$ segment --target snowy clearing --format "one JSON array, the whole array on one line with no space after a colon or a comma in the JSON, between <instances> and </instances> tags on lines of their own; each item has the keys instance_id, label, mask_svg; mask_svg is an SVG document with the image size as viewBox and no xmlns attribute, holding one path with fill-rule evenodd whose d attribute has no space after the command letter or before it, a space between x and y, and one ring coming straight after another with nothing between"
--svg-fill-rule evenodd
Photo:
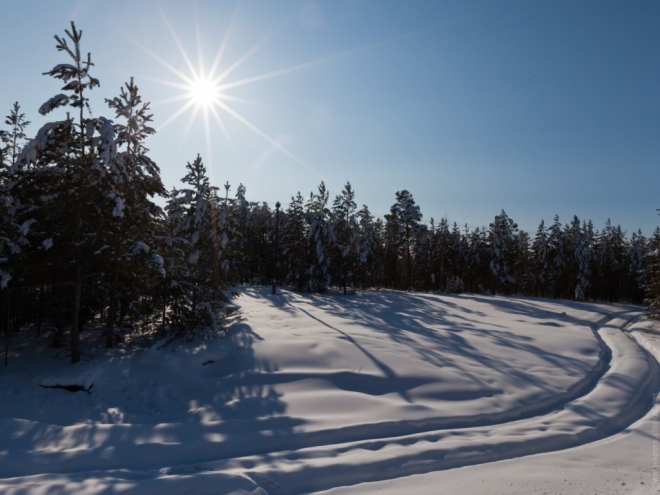
<instances>
[{"instance_id":1,"label":"snowy clearing","mask_svg":"<svg viewBox=\"0 0 660 495\"><path fill-rule=\"evenodd\" d=\"M645 347L658 356L658 335L637 306L561 302L528 298L449 296L384 291L315 295L250 287L234 302L239 308L225 338L141 351L120 349L87 351L85 362L75 365L45 345L0 370L0 492L11 494L72 493L292 493L402 493L414 486L419 493L436 493L439 485L450 493L582 493L593 488L608 463L614 463L633 479L583 493L643 493L660 487L652 478L651 405L660 385L658 363ZM53 386L79 387L80 391L72 392ZM567 476L584 476L569 486Z\"/></svg>"}]
</instances>

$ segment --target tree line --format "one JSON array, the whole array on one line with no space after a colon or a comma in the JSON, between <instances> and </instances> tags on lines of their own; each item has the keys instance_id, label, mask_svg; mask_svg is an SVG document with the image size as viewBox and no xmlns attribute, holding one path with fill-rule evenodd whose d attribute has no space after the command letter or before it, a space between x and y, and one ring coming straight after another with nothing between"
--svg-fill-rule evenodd
<instances>
[{"instance_id":1,"label":"tree line","mask_svg":"<svg viewBox=\"0 0 660 495\"><path fill-rule=\"evenodd\" d=\"M565 225L556 216L549 226L542 221L533 236L524 231L502 210L487 227L470 229L444 219L423 223L421 210L408 190L397 191L389 213L377 219L365 205L358 209L355 192L349 182L333 200L323 181L306 199L298 192L284 208L247 200L245 186L212 186L200 155L186 165L180 187L167 191L144 142L153 133L151 112L131 77L117 96L104 100L113 117L92 117L88 95L101 84L92 74L94 63L80 51L81 31L72 23L63 36L56 36L56 47L67 59L44 74L62 82L61 92L38 108L43 116L57 109L66 110L64 118L46 123L29 139L28 123L17 102L6 117L0 159L0 323L5 339L5 364L11 333L32 327L38 336L46 328L54 346L66 346L74 363L80 360L80 331L101 327L105 346L112 347L128 328L133 335L193 335L198 329L218 326L232 288L242 284L285 285L300 291L322 292L334 287L346 293L356 289L383 288L456 293L513 294L580 300L660 303L659 228L647 239L638 230L628 238L620 227L607 222L601 230L576 216Z\"/></svg>"}]
</instances>

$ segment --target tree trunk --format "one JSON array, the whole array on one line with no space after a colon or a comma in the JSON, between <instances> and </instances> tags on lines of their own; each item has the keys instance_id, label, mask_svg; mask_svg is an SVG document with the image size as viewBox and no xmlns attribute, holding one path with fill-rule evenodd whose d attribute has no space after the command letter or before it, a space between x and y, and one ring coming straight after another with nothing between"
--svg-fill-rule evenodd
<instances>
[{"instance_id":1,"label":"tree trunk","mask_svg":"<svg viewBox=\"0 0 660 495\"><path fill-rule=\"evenodd\" d=\"M110 300L109 309L106 326L106 348L113 348L113 343L114 332L116 313L116 299L118 276L118 270L115 266L111 288Z\"/></svg>"},{"instance_id":2,"label":"tree trunk","mask_svg":"<svg viewBox=\"0 0 660 495\"><path fill-rule=\"evenodd\" d=\"M71 362L76 363L80 361L79 323L80 319L80 304L82 280L81 267L79 263L76 268L76 276L73 308L71 334Z\"/></svg>"}]
</instances>

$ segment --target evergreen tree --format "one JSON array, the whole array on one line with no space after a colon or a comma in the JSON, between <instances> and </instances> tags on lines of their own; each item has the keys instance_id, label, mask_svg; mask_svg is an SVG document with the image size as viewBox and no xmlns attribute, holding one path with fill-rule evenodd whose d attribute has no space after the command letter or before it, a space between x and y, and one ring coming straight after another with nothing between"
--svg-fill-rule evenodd
<instances>
[{"instance_id":1,"label":"evergreen tree","mask_svg":"<svg viewBox=\"0 0 660 495\"><path fill-rule=\"evenodd\" d=\"M512 275L512 270L515 258L515 252L516 235L518 228L516 223L502 210L500 215L496 215L493 223L490 224L489 235L489 242L492 252L492 258L490 261L490 268L496 282L496 287L506 293L510 292L516 282Z\"/></svg>"},{"instance_id":2,"label":"evergreen tree","mask_svg":"<svg viewBox=\"0 0 660 495\"><path fill-rule=\"evenodd\" d=\"M105 182L107 202L106 211L112 212L105 216L104 236L106 248L101 251L108 279L106 285L109 291L109 307L106 331L106 346L111 347L113 343L113 331L116 317L118 285L123 287L122 293L125 301L129 299L149 304L145 310L149 313L155 311L155 292L160 292L162 306L166 304L165 290L161 283L165 274L162 257L157 251L163 212L151 199L155 196L166 196L166 191L161 181L159 168L148 155L144 141L156 131L149 125L152 120L148 103L143 103L132 77L121 90L119 96L105 101L114 110L119 123L114 123L115 147L114 159L109 161Z\"/></svg>"},{"instance_id":3,"label":"evergreen tree","mask_svg":"<svg viewBox=\"0 0 660 495\"><path fill-rule=\"evenodd\" d=\"M406 272L406 279L404 287L407 291L412 288L412 254L415 235L417 229L422 218L419 206L416 205L411 193L406 190L396 192L396 202L390 209L391 220L397 231L399 242L399 247L405 260Z\"/></svg>"},{"instance_id":4,"label":"evergreen tree","mask_svg":"<svg viewBox=\"0 0 660 495\"><path fill-rule=\"evenodd\" d=\"M544 297L548 297L548 288L550 273L549 262L549 236L548 231L543 220L542 220L538 228L534 239L531 246L535 279L535 295Z\"/></svg>"},{"instance_id":5,"label":"evergreen tree","mask_svg":"<svg viewBox=\"0 0 660 495\"><path fill-rule=\"evenodd\" d=\"M333 206L332 216L333 220L333 228L336 243L335 248L334 265L335 279L340 282L343 287L344 295L347 291L347 286L349 279L354 285L358 261L358 235L355 212L356 212L355 194L350 184L348 181L340 195L336 196Z\"/></svg>"},{"instance_id":6,"label":"evergreen tree","mask_svg":"<svg viewBox=\"0 0 660 495\"><path fill-rule=\"evenodd\" d=\"M356 279L363 289L377 284L379 279L378 260L380 249L380 230L369 210L367 206L365 205L357 212L358 226L357 259Z\"/></svg>"},{"instance_id":7,"label":"evergreen tree","mask_svg":"<svg viewBox=\"0 0 660 495\"><path fill-rule=\"evenodd\" d=\"M187 175L181 180L188 188L171 191L170 198L165 209L167 213L169 257L167 261L167 270L172 290L171 306L173 321L180 330L194 331L197 326L213 326L217 324L219 305L227 300L222 291L227 288L227 284L221 281L217 267L224 265L219 247L226 244L225 239L218 239L218 226L217 219L213 213L216 187L210 185L201 157L198 155L194 161L186 165Z\"/></svg>"},{"instance_id":8,"label":"evergreen tree","mask_svg":"<svg viewBox=\"0 0 660 495\"><path fill-rule=\"evenodd\" d=\"M443 217L435 230L435 243L437 251L436 264L435 272L438 273L437 289L443 292L446 288L446 285L448 278L447 274L450 263L449 258L449 253L451 241L451 237L449 229L449 224L447 218Z\"/></svg>"},{"instance_id":9,"label":"evergreen tree","mask_svg":"<svg viewBox=\"0 0 660 495\"><path fill-rule=\"evenodd\" d=\"M572 296L577 300L582 301L586 300L586 295L589 284L590 268L590 252L586 229L586 224L582 226L578 217L575 215L572 221L565 236L568 244L568 253L572 258L568 263L568 272L572 274L574 278L571 285L574 287Z\"/></svg>"},{"instance_id":10,"label":"evergreen tree","mask_svg":"<svg viewBox=\"0 0 660 495\"><path fill-rule=\"evenodd\" d=\"M77 121L68 115L65 120L47 123L38 131L37 136L26 145L12 165L12 171L16 176L13 196L20 199L15 211L23 227L37 224L24 239L23 266L34 263L51 271L50 279L60 283L68 279L74 288L71 315L71 347L72 363L80 360L79 341L80 314L83 273L94 273L98 267L94 253L104 246L101 242L105 199L100 183L106 174L108 163L113 160L115 151L114 132L111 122L103 118L85 118L84 111L89 106L87 92L100 84L89 72L93 65L89 54L83 59L80 47L81 34L72 21L70 30L65 30L66 37L55 36L57 50L67 53L71 63L59 64L45 74L64 82L63 92L50 99L40 107L39 112L44 116L57 108L67 106L78 113ZM47 251L49 256L44 257L39 251ZM32 267L31 273L39 272Z\"/></svg>"},{"instance_id":11,"label":"evergreen tree","mask_svg":"<svg viewBox=\"0 0 660 495\"><path fill-rule=\"evenodd\" d=\"M626 257L627 261L626 282L624 289L627 297L632 303L642 303L644 298L643 288L648 282L646 270L647 271L645 256L647 241L640 229L632 234L631 238L627 244L627 250Z\"/></svg>"},{"instance_id":12,"label":"evergreen tree","mask_svg":"<svg viewBox=\"0 0 660 495\"><path fill-rule=\"evenodd\" d=\"M2 151L3 160L0 160L0 172L6 180L5 170L8 168L3 161L7 160L9 165L14 164L19 156L19 153L26 141L26 137L25 130L30 123L25 117L25 114L20 112L20 106L18 102L15 102L8 116L6 117L5 124L9 126L10 130L0 133L0 139L4 144Z\"/></svg>"},{"instance_id":13,"label":"evergreen tree","mask_svg":"<svg viewBox=\"0 0 660 495\"><path fill-rule=\"evenodd\" d=\"M309 251L309 267L307 272L308 278L308 289L312 292L325 292L331 282L330 268L331 264L331 250L336 243L336 239L332 224L332 214L327 205L329 194L322 181L318 189L318 194L312 193L306 205L306 214L309 227L308 233Z\"/></svg>"},{"instance_id":14,"label":"evergreen tree","mask_svg":"<svg viewBox=\"0 0 660 495\"><path fill-rule=\"evenodd\" d=\"M645 255L647 270L647 284L643 287L646 295L645 301L651 309L660 310L660 228L657 226L653 233L649 239Z\"/></svg>"},{"instance_id":15,"label":"evergreen tree","mask_svg":"<svg viewBox=\"0 0 660 495\"><path fill-rule=\"evenodd\" d=\"M552 297L557 298L562 297L562 293L566 261L564 232L558 215L555 215L554 221L549 230L547 243L548 247L548 267L547 274L548 294Z\"/></svg>"},{"instance_id":16,"label":"evergreen tree","mask_svg":"<svg viewBox=\"0 0 660 495\"><path fill-rule=\"evenodd\" d=\"M302 196L299 191L295 197L292 197L283 222L281 238L281 243L285 269L285 283L294 287L299 291L303 291L308 285L308 275L307 268L309 265L307 244L308 246L308 226L304 208L304 201Z\"/></svg>"}]
</instances>

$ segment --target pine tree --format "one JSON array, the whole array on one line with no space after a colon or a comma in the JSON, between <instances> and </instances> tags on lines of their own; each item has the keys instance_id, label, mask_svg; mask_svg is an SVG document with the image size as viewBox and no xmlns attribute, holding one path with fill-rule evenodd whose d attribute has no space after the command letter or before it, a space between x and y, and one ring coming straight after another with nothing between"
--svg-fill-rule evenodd
<instances>
[{"instance_id":1,"label":"pine tree","mask_svg":"<svg viewBox=\"0 0 660 495\"><path fill-rule=\"evenodd\" d=\"M437 263L437 240L435 230L435 222L432 217L428 226L421 224L417 232L414 251L415 255L415 268L414 273L415 286L427 291L429 290L434 291L437 277L435 271L435 267Z\"/></svg>"},{"instance_id":2,"label":"pine tree","mask_svg":"<svg viewBox=\"0 0 660 495\"><path fill-rule=\"evenodd\" d=\"M513 269L513 278L518 281L518 291L523 294L528 295L533 295L536 290L536 279L534 271L533 255L530 246L530 238L528 233L524 231L519 231L516 237L514 262Z\"/></svg>"},{"instance_id":3,"label":"pine tree","mask_svg":"<svg viewBox=\"0 0 660 495\"><path fill-rule=\"evenodd\" d=\"M549 229L547 244L548 246L548 274L547 279L549 297L557 298L562 297L566 261L564 232L558 215L555 215L553 223Z\"/></svg>"},{"instance_id":4,"label":"pine tree","mask_svg":"<svg viewBox=\"0 0 660 495\"><path fill-rule=\"evenodd\" d=\"M415 234L421 220L422 216L419 206L416 205L411 193L406 190L396 192L396 202L390 209L390 213L392 221L397 231L400 241L398 248L402 250L403 256L405 260L406 272L406 279L404 288L409 291L412 287L412 254Z\"/></svg>"},{"instance_id":5,"label":"pine tree","mask_svg":"<svg viewBox=\"0 0 660 495\"><path fill-rule=\"evenodd\" d=\"M438 273L437 289L444 292L449 277L447 276L450 263L449 258L449 254L451 239L449 227L449 223L446 217L443 217L435 230L435 242L438 252L435 272Z\"/></svg>"},{"instance_id":6,"label":"pine tree","mask_svg":"<svg viewBox=\"0 0 660 495\"><path fill-rule=\"evenodd\" d=\"M306 215L309 226L308 237L309 246L308 288L311 292L325 292L331 282L330 266L332 261L331 256L332 247L336 245L336 239L332 224L332 214L327 205L329 195L322 181L318 188L318 194L312 193L306 205Z\"/></svg>"},{"instance_id":7,"label":"pine tree","mask_svg":"<svg viewBox=\"0 0 660 495\"><path fill-rule=\"evenodd\" d=\"M355 194L350 184L348 181L340 195L337 196L333 204L333 229L336 241L335 248L334 265L335 279L339 281L343 287L344 295L347 291L347 286L349 279L354 283L355 274L357 270L358 256L358 235L355 212L356 212Z\"/></svg>"},{"instance_id":8,"label":"pine tree","mask_svg":"<svg viewBox=\"0 0 660 495\"><path fill-rule=\"evenodd\" d=\"M549 266L549 235L543 219L538 228L531 246L535 279L535 295L545 297L548 295Z\"/></svg>"},{"instance_id":9,"label":"pine tree","mask_svg":"<svg viewBox=\"0 0 660 495\"><path fill-rule=\"evenodd\" d=\"M281 244L283 257L285 277L284 278L285 283L294 287L299 291L303 291L308 284L307 268L309 264L307 253L308 237L308 226L304 208L304 201L302 196L299 191L296 196L292 197L282 225L281 236Z\"/></svg>"},{"instance_id":10,"label":"pine tree","mask_svg":"<svg viewBox=\"0 0 660 495\"><path fill-rule=\"evenodd\" d=\"M587 237L587 229L586 225L581 225L579 218L575 215L566 234L568 254L572 259L568 263L569 271L574 277L572 284L574 288L573 297L578 301L582 301L586 300L587 289L590 283L589 279L590 275L590 261L591 255L589 243Z\"/></svg>"},{"instance_id":11,"label":"pine tree","mask_svg":"<svg viewBox=\"0 0 660 495\"><path fill-rule=\"evenodd\" d=\"M70 30L65 30L66 37L55 36L57 50L67 53L71 63L59 64L44 74L63 81L62 93L55 96L42 105L38 111L44 116L57 108L68 106L78 113L77 121L68 115L66 119L45 124L23 149L11 167L16 176L14 196L23 204L15 209L23 225L37 224L35 229L31 229L31 238L25 237L25 246L31 246L30 252L23 250L24 262L50 267L51 279L58 282L68 279L74 289L71 317L71 356L74 363L80 360L79 333L83 273L94 273L96 260L92 254L102 247L100 243L104 196L99 184L105 175L108 163L114 158L114 132L111 122L103 118L85 118L84 110L89 107L87 91L99 86L99 81L90 75L91 57L83 58L80 47L81 33L72 21ZM42 258L40 250L47 251L50 255Z\"/></svg>"},{"instance_id":12,"label":"pine tree","mask_svg":"<svg viewBox=\"0 0 660 495\"><path fill-rule=\"evenodd\" d=\"M108 161L108 172L104 179L107 200L104 231L104 248L99 255L103 258L108 279L106 285L109 291L109 307L106 331L106 347L112 347L117 305L117 289L121 285L124 299L131 297L134 301L148 302L147 313L155 311L155 292L160 292L163 306L165 302L164 287L157 288L162 282L165 272L163 268L163 258L157 251L163 213L161 208L152 201L153 196L166 196L166 191L161 181L159 168L148 155L148 150L144 144L145 139L156 132L149 125L152 120L148 103L143 103L132 77L121 90L119 97L105 100L121 122L114 124L115 135L113 159Z\"/></svg>"},{"instance_id":13,"label":"pine tree","mask_svg":"<svg viewBox=\"0 0 660 495\"><path fill-rule=\"evenodd\" d=\"M252 215L251 206L246 197L246 189L243 184L239 184L234 202L234 216L239 237L239 248L242 254L238 263L238 273L237 278L239 283L244 284L253 281L254 277L254 259L256 254L253 250L254 243L252 239Z\"/></svg>"},{"instance_id":14,"label":"pine tree","mask_svg":"<svg viewBox=\"0 0 660 495\"><path fill-rule=\"evenodd\" d=\"M640 229L632 234L631 238L627 244L627 251L626 255L627 263L627 278L625 290L627 296L630 301L634 303L639 303L643 302L643 288L648 282L646 271L646 262L644 254L646 250L647 242Z\"/></svg>"},{"instance_id":15,"label":"pine tree","mask_svg":"<svg viewBox=\"0 0 660 495\"><path fill-rule=\"evenodd\" d=\"M30 122L25 119L25 114L20 113L20 105L16 101L4 123L10 127L10 131L0 131L0 141L4 144L0 149L0 290L6 287L11 277L8 270L9 260L13 251L18 249L15 242L17 227L14 223L11 208L13 201L10 189L10 182L13 178L9 168L15 163L26 138L25 131ZM4 270L1 265L5 265Z\"/></svg>"},{"instance_id":16,"label":"pine tree","mask_svg":"<svg viewBox=\"0 0 660 495\"><path fill-rule=\"evenodd\" d=\"M216 187L211 186L199 154L194 161L185 165L188 172L181 180L188 188L171 191L170 198L165 209L167 213L169 255L166 265L172 291L171 306L174 323L181 331L193 331L199 327L216 327L220 304L227 300L222 291L227 288L227 284L220 280L217 266L223 266L222 253L219 248L225 246L227 241L219 236L217 219L213 212Z\"/></svg>"},{"instance_id":17,"label":"pine tree","mask_svg":"<svg viewBox=\"0 0 660 495\"><path fill-rule=\"evenodd\" d=\"M19 155L19 153L26 141L26 137L25 130L30 123L25 117L25 114L20 112L20 106L18 102L15 102L8 116L6 117L5 124L9 126L11 130L1 133L0 138L5 145L2 150L2 156L7 159L10 166L15 163ZM3 161L0 161L0 172L4 172L5 168Z\"/></svg>"},{"instance_id":18,"label":"pine tree","mask_svg":"<svg viewBox=\"0 0 660 495\"><path fill-rule=\"evenodd\" d=\"M513 286L516 282L512 275L512 270L515 257L515 249L516 235L518 228L516 223L502 210L500 214L495 216L494 222L490 224L489 235L489 242L492 252L492 258L490 262L491 271L496 281L496 286L506 293L510 292Z\"/></svg>"},{"instance_id":19,"label":"pine tree","mask_svg":"<svg viewBox=\"0 0 660 495\"><path fill-rule=\"evenodd\" d=\"M380 249L380 230L369 210L367 206L363 204L363 207L357 212L358 230L356 279L363 289L378 283L379 277L378 263L377 262Z\"/></svg>"},{"instance_id":20,"label":"pine tree","mask_svg":"<svg viewBox=\"0 0 660 495\"><path fill-rule=\"evenodd\" d=\"M646 295L645 301L651 309L658 311L660 308L660 228L656 227L648 242L645 255L646 263L646 267L647 284L643 287Z\"/></svg>"}]
</instances>

